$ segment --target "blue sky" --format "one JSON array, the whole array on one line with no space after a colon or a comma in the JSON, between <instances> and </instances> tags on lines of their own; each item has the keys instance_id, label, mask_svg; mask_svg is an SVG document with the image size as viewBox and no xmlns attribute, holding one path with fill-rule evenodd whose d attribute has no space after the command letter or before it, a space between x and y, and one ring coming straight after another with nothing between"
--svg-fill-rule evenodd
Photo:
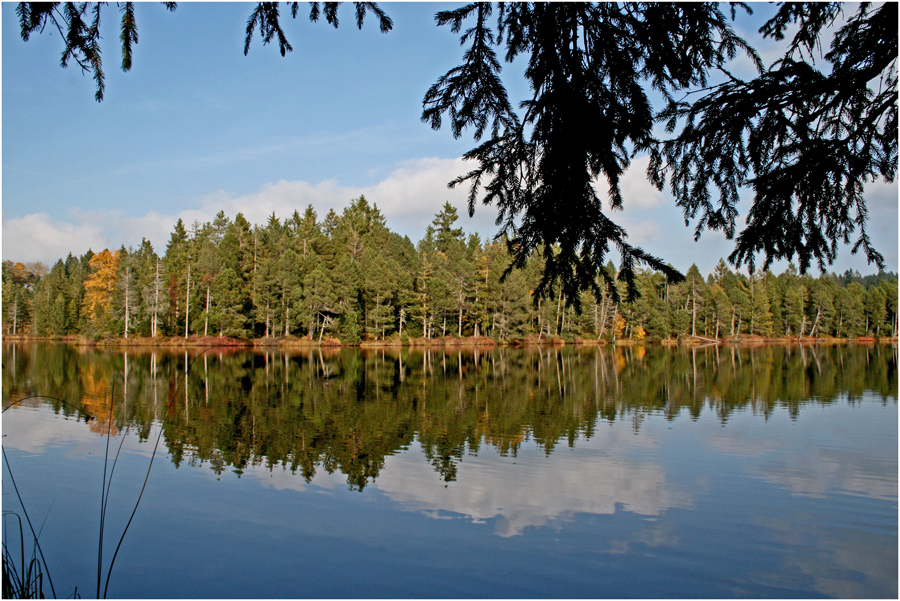
<instances>
[{"instance_id":1,"label":"blue sky","mask_svg":"<svg viewBox=\"0 0 900 601\"><path fill-rule=\"evenodd\" d=\"M296 21L285 15L284 26L294 50L285 57L256 37L247 57L243 55L243 35L253 5L238 3L182 3L171 13L158 3L137 5L139 37L131 72L121 72L116 4L106 5L102 29L106 88L104 102L94 101L94 82L75 65L60 69L61 40L50 30L22 42L13 3L2 3L2 185L3 259L52 263L66 255L139 244L143 236L162 254L176 219L208 221L221 209L230 217L241 211L252 223L263 223L272 212L283 218L312 204L323 217L331 207L339 212L361 193L380 207L390 228L417 241L446 200L458 207L464 229L488 237L496 232L493 207L477 206L474 218L466 216L465 190L447 190L446 183L471 167L458 158L475 144L469 136L455 141L448 129L434 131L420 120L422 98L430 85L462 59L457 35L434 25L433 13L458 4L382 3L394 22L393 32L381 35L371 15L361 31L356 29L351 6L340 7L340 29L308 22L305 5ZM732 246L718 233L705 233L698 244L667 193L658 192L645 181L646 158L637 157L623 184L626 209L611 216L629 232L629 240L684 270L694 263L707 273ZM889 270L897 271L897 186L877 183L867 187L873 241L886 258ZM762 5L755 16L737 27L770 63L777 55L776 47L755 37ZM831 270L875 271L846 247ZM525 97L527 89L510 66L506 85L516 102Z\"/></svg>"}]
</instances>

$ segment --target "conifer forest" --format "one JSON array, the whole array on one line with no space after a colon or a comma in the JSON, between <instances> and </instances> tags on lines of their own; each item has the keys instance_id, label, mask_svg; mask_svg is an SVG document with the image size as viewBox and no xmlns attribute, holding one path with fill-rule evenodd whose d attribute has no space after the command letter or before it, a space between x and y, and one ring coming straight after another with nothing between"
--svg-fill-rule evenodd
<instances>
[{"instance_id":1,"label":"conifer forest","mask_svg":"<svg viewBox=\"0 0 900 601\"><path fill-rule=\"evenodd\" d=\"M405 343L474 338L504 343L531 339L670 341L714 339L896 336L898 292L897 274L883 273L863 277L859 273L800 275L792 264L784 272L733 272L722 259L707 278L692 264L677 284L656 270L638 270L636 299L602 285L599 297L586 290L575 303L558 289L542 296L536 294L543 267L542 250L534 252L522 268L509 269L513 251L505 239L487 242L457 226L457 210L446 202L418 244L390 230L377 205L360 196L339 214L332 209L322 219L311 206L284 219L272 214L264 225L250 224L240 212L233 219L220 212L212 222L186 225L179 219L162 255L145 238L138 248L105 249L59 260L52 266L2 262L3 334L45 337L77 337L97 341L128 341L190 339L210 343L240 340L353 345L362 342ZM605 266L608 276L617 279L612 261Z\"/></svg>"}]
</instances>

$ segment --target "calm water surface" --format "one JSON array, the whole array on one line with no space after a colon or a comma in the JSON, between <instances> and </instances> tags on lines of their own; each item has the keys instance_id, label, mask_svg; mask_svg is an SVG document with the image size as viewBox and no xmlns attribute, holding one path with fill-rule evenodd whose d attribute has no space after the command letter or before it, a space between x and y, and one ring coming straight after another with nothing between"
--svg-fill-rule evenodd
<instances>
[{"instance_id":1,"label":"calm water surface","mask_svg":"<svg viewBox=\"0 0 900 601\"><path fill-rule=\"evenodd\" d=\"M460 351L165 352L157 350L103 351L50 344L3 344L3 405L37 394L3 412L3 512L23 513L12 486L13 477L31 520L43 525L40 540L57 596L96 596L104 458L118 456L111 479L102 550L103 578L153 459L145 492L120 548L109 582L109 597L312 598L833 597L897 598L898 592L897 347L873 346L664 349L629 348Z\"/></svg>"}]
</instances>

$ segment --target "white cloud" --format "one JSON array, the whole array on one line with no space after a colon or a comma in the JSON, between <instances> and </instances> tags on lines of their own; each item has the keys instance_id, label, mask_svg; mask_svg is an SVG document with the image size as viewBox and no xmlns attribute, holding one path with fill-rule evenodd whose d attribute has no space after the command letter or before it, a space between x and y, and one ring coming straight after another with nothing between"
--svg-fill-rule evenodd
<instances>
[{"instance_id":1,"label":"white cloud","mask_svg":"<svg viewBox=\"0 0 900 601\"><path fill-rule=\"evenodd\" d=\"M31 405L18 405L3 414L3 445L7 448L14 449L30 454L42 454L52 447L68 446L67 456L84 456L98 450L98 443L104 444L104 437L92 431L76 419L65 418L53 413L50 408L38 402Z\"/></svg>"},{"instance_id":2,"label":"white cloud","mask_svg":"<svg viewBox=\"0 0 900 601\"><path fill-rule=\"evenodd\" d=\"M467 186L449 190L446 183L471 168L460 159L422 158L403 163L384 179L370 186L343 186L335 180L327 180L314 184L304 181L281 181L267 185L252 194L233 197L222 190L201 199L199 210L181 212L179 216L189 224L195 219L208 220L219 210L224 210L226 215L233 216L240 211L251 223L264 223L273 212L280 218L289 217L295 209L301 213L311 203L322 219L330 208L339 213L354 199L362 195L378 206L385 218L389 228L416 241L424 235L425 229L447 200L457 208L460 215L459 224L467 231L493 235L496 228L493 224L495 210L489 207L477 208L473 219L468 218L466 203Z\"/></svg>"},{"instance_id":3,"label":"white cloud","mask_svg":"<svg viewBox=\"0 0 900 601\"><path fill-rule=\"evenodd\" d=\"M468 218L466 203L466 186L449 191L446 183L470 168L462 159L423 158L402 163L386 178L368 186L344 186L334 179L315 182L282 180L267 184L252 194L236 196L220 190L200 198L195 207L183 210L174 215L164 215L152 210L141 216L130 216L120 210L104 211L71 210L67 220L58 220L45 213L36 213L3 221L3 258L25 262L40 261L51 264L70 253L80 255L87 251L139 245L142 238L147 238L161 255L164 250L175 223L180 217L188 228L195 221L211 221L217 212L222 211L232 219L239 211L252 223L264 224L273 211L280 219L287 218L296 210L302 213L311 203L321 219L332 209L339 213L355 198L364 195L381 210L390 229L417 241L423 236L427 226L447 200L458 209L460 219L457 223L470 233L477 232L483 236L494 234L496 211L491 207L478 206L473 219Z\"/></svg>"},{"instance_id":4,"label":"white cloud","mask_svg":"<svg viewBox=\"0 0 900 601\"><path fill-rule=\"evenodd\" d=\"M318 466L311 480L307 483L300 473L293 472L284 465L277 465L272 468L264 466L248 466L244 468L244 476L255 480L263 487L279 490L291 490L303 492L308 490L309 484L323 491L339 490L346 485L346 475L340 472L329 474L325 469Z\"/></svg>"},{"instance_id":5,"label":"white cloud","mask_svg":"<svg viewBox=\"0 0 900 601\"><path fill-rule=\"evenodd\" d=\"M624 219L619 221L628 234L627 242L634 245L646 244L648 242L662 239L660 232L660 224L654 220L631 221Z\"/></svg>"},{"instance_id":6,"label":"white cloud","mask_svg":"<svg viewBox=\"0 0 900 601\"><path fill-rule=\"evenodd\" d=\"M80 220L77 224L54 220L47 213L33 213L18 219L3 220L3 239L2 246L4 259L26 262L40 261L49 264L67 256L70 252L78 256L92 248L100 250L108 246L110 239L103 226L98 223Z\"/></svg>"},{"instance_id":7,"label":"white cloud","mask_svg":"<svg viewBox=\"0 0 900 601\"><path fill-rule=\"evenodd\" d=\"M447 486L425 458L420 445L414 445L410 451L387 458L384 471L373 484L402 507L437 518L463 516L477 524L495 519L495 534L504 538L522 534L527 528L545 526L582 513L611 515L617 511L626 511L645 516L657 516L674 507L688 508L693 506L693 498L690 493L668 482L664 471L656 464L610 455L609 449L634 444L627 433L610 430L599 434L594 441L579 440L581 451L577 462L572 455L560 452L547 456L535 446L522 446L514 459L502 460L490 446L480 449L477 456L467 455L458 465L458 482ZM505 462L502 477L498 477L497 461ZM647 438L637 444L653 444Z\"/></svg>"},{"instance_id":8,"label":"white cloud","mask_svg":"<svg viewBox=\"0 0 900 601\"><path fill-rule=\"evenodd\" d=\"M620 189L623 195L624 211L632 209L643 209L657 207L663 202L664 193L651 184L646 175L650 160L650 156L646 155L634 159L620 181Z\"/></svg>"},{"instance_id":9,"label":"white cloud","mask_svg":"<svg viewBox=\"0 0 900 601\"><path fill-rule=\"evenodd\" d=\"M183 211L177 215L190 225L194 220L207 221L220 210L232 218L239 212L252 223L264 224L272 212L282 219L288 217L296 210L302 213L307 205L312 204L322 218L331 207L338 211L354 197L359 195L354 189L341 187L335 180L328 180L313 184L303 181L289 181L281 180L275 183L269 183L256 192L248 195L233 197L224 191L220 190L201 199L199 209Z\"/></svg>"},{"instance_id":10,"label":"white cloud","mask_svg":"<svg viewBox=\"0 0 900 601\"><path fill-rule=\"evenodd\" d=\"M79 255L87 251L138 245L144 236L151 241L157 251L162 255L176 220L181 218L188 228L195 221L211 221L220 210L232 219L239 211L252 223L264 224L271 213L283 219L312 203L321 220L331 208L339 213L361 194L380 208L390 229L416 242L423 237L426 228L446 200L457 208L461 219L456 223L468 233L479 233L483 239L493 236L498 229L494 224L497 212L495 207L478 204L473 218L469 218L466 204L467 184L451 190L446 183L473 167L461 159L421 158L400 163L386 178L366 186L345 186L333 179L316 182L283 180L265 185L253 193L238 196L219 190L200 198L194 206L170 216L149 210L144 216L128 216L122 210L100 211L71 210L67 220L57 220L43 212L3 221L3 258L24 262L41 261L49 265L71 253ZM624 211L609 215L628 232L628 241L684 269L695 261L704 273L730 252L733 245L717 232L706 232L698 243L693 241L693 228L684 226L683 218L668 194L655 189L645 178L649 157L637 157L620 183L625 201ZM878 181L865 186L870 216L869 231L876 248L885 255L887 269L897 271L897 184ZM865 273L874 272L861 255L852 256L845 246L832 269L839 272L853 267ZM598 194L606 195L606 186L602 178L597 184Z\"/></svg>"},{"instance_id":11,"label":"white cloud","mask_svg":"<svg viewBox=\"0 0 900 601\"><path fill-rule=\"evenodd\" d=\"M623 213L633 210L648 209L659 206L664 201L664 193L651 184L646 175L650 160L649 155L643 155L632 160L630 165L620 178L619 185L623 200ZM605 201L606 207L609 208L608 198L609 186L605 176L601 175L595 182L595 188L598 196Z\"/></svg>"}]
</instances>

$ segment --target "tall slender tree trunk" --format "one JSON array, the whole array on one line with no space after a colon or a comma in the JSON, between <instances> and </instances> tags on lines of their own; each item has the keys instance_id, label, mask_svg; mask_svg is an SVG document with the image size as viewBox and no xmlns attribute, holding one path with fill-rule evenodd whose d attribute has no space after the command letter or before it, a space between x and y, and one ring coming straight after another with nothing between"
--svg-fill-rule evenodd
<instances>
[{"instance_id":1,"label":"tall slender tree trunk","mask_svg":"<svg viewBox=\"0 0 900 601\"><path fill-rule=\"evenodd\" d=\"M128 337L130 315L130 309L129 298L130 294L128 282L126 280L125 295L125 313L124 318L125 322L124 327L124 337L127 341Z\"/></svg>"},{"instance_id":2,"label":"tall slender tree trunk","mask_svg":"<svg viewBox=\"0 0 900 601\"><path fill-rule=\"evenodd\" d=\"M320 328L318 343L321 345L322 339L324 332L326 324L324 319L323 318L323 322Z\"/></svg>"},{"instance_id":3,"label":"tall slender tree trunk","mask_svg":"<svg viewBox=\"0 0 900 601\"><path fill-rule=\"evenodd\" d=\"M376 301L374 313L375 327L375 335L376 341L378 338L378 332L380 328L381 323L380 312L380 292L376 292ZM382 334L382 340L384 337Z\"/></svg>"},{"instance_id":4,"label":"tall slender tree trunk","mask_svg":"<svg viewBox=\"0 0 900 601\"><path fill-rule=\"evenodd\" d=\"M204 321L204 336L205 338L208 334L209 313L210 309L210 287L211 286L207 285L206 298L205 323Z\"/></svg>"},{"instance_id":5,"label":"tall slender tree trunk","mask_svg":"<svg viewBox=\"0 0 900 601\"><path fill-rule=\"evenodd\" d=\"M600 339L605 332L606 326L608 319L607 312L608 314L608 300L605 296L601 307L600 322L598 333L598 339Z\"/></svg>"},{"instance_id":6,"label":"tall slender tree trunk","mask_svg":"<svg viewBox=\"0 0 900 601\"><path fill-rule=\"evenodd\" d=\"M188 265L187 280L186 294L185 317L185 333L184 338L187 339L189 335L189 305L190 283L190 265Z\"/></svg>"},{"instance_id":7,"label":"tall slender tree trunk","mask_svg":"<svg viewBox=\"0 0 900 601\"><path fill-rule=\"evenodd\" d=\"M814 322L814 324L810 332L810 337L814 337L819 321L821 313L821 307L817 307L817 313L816 318Z\"/></svg>"},{"instance_id":8,"label":"tall slender tree trunk","mask_svg":"<svg viewBox=\"0 0 900 601\"><path fill-rule=\"evenodd\" d=\"M156 265L156 276L154 282L154 304L153 315L151 319L151 337L157 337L158 318L159 310L158 311L159 301L159 286L160 282L159 277L159 258L157 258Z\"/></svg>"},{"instance_id":9,"label":"tall slender tree trunk","mask_svg":"<svg viewBox=\"0 0 900 601\"><path fill-rule=\"evenodd\" d=\"M695 287L692 287L692 336L696 336L696 291Z\"/></svg>"},{"instance_id":10,"label":"tall slender tree trunk","mask_svg":"<svg viewBox=\"0 0 900 601\"><path fill-rule=\"evenodd\" d=\"M559 336L560 332L560 313L562 297L562 290L560 289L558 296L558 300L556 313L556 317L554 325L556 330L555 335Z\"/></svg>"}]
</instances>

